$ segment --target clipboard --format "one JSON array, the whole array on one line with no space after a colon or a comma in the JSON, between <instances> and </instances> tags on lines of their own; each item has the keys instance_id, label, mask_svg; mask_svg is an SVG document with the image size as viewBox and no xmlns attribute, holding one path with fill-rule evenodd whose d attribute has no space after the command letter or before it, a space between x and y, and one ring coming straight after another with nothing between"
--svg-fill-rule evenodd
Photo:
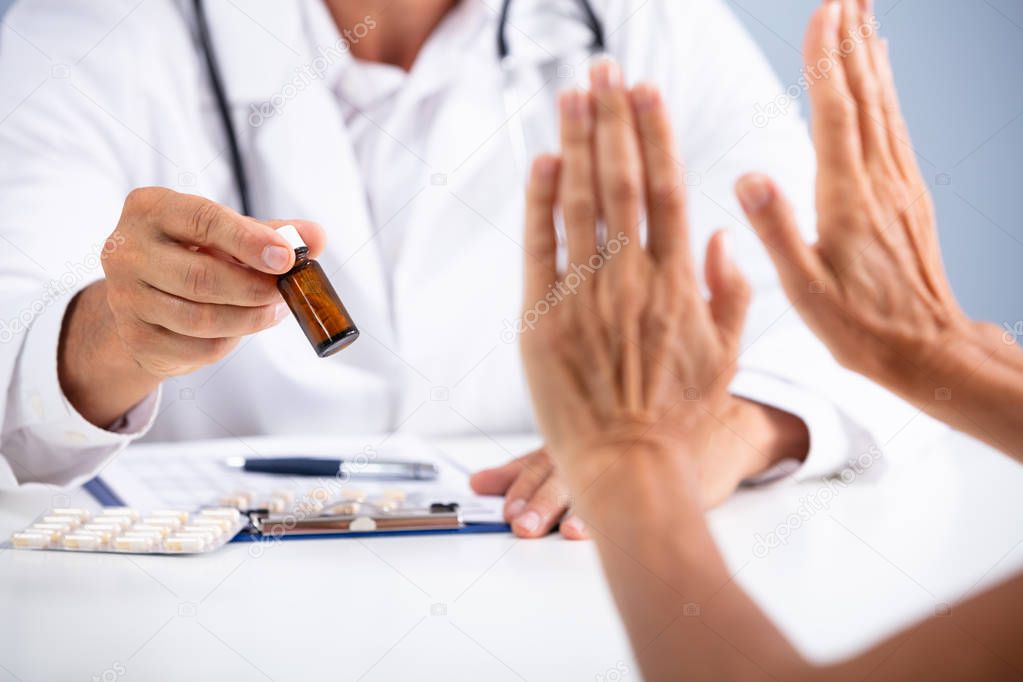
<instances>
[{"instance_id":1,"label":"clipboard","mask_svg":"<svg viewBox=\"0 0 1023 682\"><path fill-rule=\"evenodd\" d=\"M469 533L495 533L510 532L510 524L465 521L456 503L436 502L425 508L401 509L390 512L379 512L367 514L331 514L311 515L293 522L285 516L275 515L267 510L249 510L245 512L249 519L249 524L230 541L234 543L308 539L352 538ZM95 477L82 486L101 506L125 506L125 501L100 477Z\"/></svg>"}]
</instances>

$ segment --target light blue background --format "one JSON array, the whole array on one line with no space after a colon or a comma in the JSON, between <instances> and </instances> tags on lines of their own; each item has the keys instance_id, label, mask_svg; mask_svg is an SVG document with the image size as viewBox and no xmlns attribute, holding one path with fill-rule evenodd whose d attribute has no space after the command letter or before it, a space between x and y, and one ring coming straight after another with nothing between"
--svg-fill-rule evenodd
<instances>
[{"instance_id":1,"label":"light blue background","mask_svg":"<svg viewBox=\"0 0 1023 682\"><path fill-rule=\"evenodd\" d=\"M1018 0L876 0L883 33L891 40L894 65L904 107L923 171L934 191L946 264L955 291L969 314L1001 324L1023 321L1023 224L1012 202L1022 197L1020 165L1023 155L1023 4ZM801 66L800 48L807 19L819 0L726 0L762 46L785 84L797 82ZM0 16L12 1L0 0ZM937 177L947 175L950 184L938 184Z\"/></svg>"}]
</instances>

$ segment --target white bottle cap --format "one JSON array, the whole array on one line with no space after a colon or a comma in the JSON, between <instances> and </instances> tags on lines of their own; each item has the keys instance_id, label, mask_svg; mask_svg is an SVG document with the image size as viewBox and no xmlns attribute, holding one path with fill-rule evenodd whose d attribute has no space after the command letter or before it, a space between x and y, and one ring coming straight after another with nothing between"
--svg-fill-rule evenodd
<instances>
[{"instance_id":1,"label":"white bottle cap","mask_svg":"<svg viewBox=\"0 0 1023 682\"><path fill-rule=\"evenodd\" d=\"M289 224L281 227L277 228L277 232L287 241L293 250L296 249L307 247L296 227L293 225Z\"/></svg>"}]
</instances>

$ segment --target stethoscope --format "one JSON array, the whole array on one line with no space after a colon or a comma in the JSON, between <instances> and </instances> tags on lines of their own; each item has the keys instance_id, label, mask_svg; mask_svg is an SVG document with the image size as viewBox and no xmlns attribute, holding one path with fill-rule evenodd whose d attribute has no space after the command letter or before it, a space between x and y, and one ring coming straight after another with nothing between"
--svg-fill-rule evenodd
<instances>
[{"instance_id":1,"label":"stethoscope","mask_svg":"<svg viewBox=\"0 0 1023 682\"><path fill-rule=\"evenodd\" d=\"M241 212L245 215L253 215L247 175L245 171L236 129L230 113L221 74L214 50L202 0L193 0L196 17L198 40L204 56L215 101L225 134L227 138L229 158L235 185L239 196ZM497 36L497 53L499 61L510 83L510 52L506 37L511 0L503 0L499 16ZM589 0L578 0L583 13L583 19L592 35L591 52L603 52L606 46L604 29ZM519 152L517 162L524 167L526 151L525 134L520 122L512 134ZM516 109L509 102L509 94L515 89L510 87L506 89L505 107L510 113Z\"/></svg>"}]
</instances>

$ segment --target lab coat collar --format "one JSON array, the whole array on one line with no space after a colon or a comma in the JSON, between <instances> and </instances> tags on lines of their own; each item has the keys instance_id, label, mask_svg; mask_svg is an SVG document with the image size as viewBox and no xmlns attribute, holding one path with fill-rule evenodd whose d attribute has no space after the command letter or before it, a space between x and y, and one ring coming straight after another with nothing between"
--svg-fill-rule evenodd
<instances>
[{"instance_id":1,"label":"lab coat collar","mask_svg":"<svg viewBox=\"0 0 1023 682\"><path fill-rule=\"evenodd\" d=\"M277 95L288 82L298 76L312 74L329 87L335 87L338 78L354 61L344 40L331 21L322 0L249 0L245 4L217 1L204 3L212 35L212 41L224 78L227 97L232 105L246 107ZM424 97L453 78L471 75L475 70L498 67L497 38L501 0L463 0L437 27L412 70L414 87ZM508 63L512 68L534 67L558 61L587 49L593 40L577 0L513 0L506 30L510 56Z\"/></svg>"}]
</instances>

